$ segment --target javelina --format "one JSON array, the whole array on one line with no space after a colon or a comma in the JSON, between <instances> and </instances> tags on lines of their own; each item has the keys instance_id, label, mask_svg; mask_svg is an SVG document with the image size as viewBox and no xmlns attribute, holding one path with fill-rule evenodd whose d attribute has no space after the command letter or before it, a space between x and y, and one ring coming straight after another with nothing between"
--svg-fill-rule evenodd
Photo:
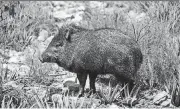
<instances>
[{"instance_id":1,"label":"javelina","mask_svg":"<svg viewBox=\"0 0 180 109\"><path fill-rule=\"evenodd\" d=\"M43 53L40 58L40 62L51 62L56 63L60 66L72 72L77 73L77 77L80 83L81 88L79 96L83 95L84 91L85 84L88 73L90 80L90 90L93 90L94 94L96 90L95 85L95 80L98 74L111 74L115 75L120 82L124 83L128 83L132 84L137 71L141 65L143 56L140 49L138 44L134 40L129 37L125 35L120 31L115 29L109 28L105 28L93 30L89 30L73 25L67 25L59 28L59 33L53 38L51 42L47 48Z\"/></svg>"}]
</instances>

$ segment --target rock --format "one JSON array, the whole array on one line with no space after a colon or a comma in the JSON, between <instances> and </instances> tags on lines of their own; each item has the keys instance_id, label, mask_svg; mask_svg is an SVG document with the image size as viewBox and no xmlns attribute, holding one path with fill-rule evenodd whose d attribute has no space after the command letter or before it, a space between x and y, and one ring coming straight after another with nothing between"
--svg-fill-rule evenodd
<instances>
[{"instance_id":1,"label":"rock","mask_svg":"<svg viewBox=\"0 0 180 109\"><path fill-rule=\"evenodd\" d=\"M16 64L3 64L3 69L7 69L11 71L15 71L17 66L20 66Z\"/></svg>"},{"instance_id":2,"label":"rock","mask_svg":"<svg viewBox=\"0 0 180 109\"><path fill-rule=\"evenodd\" d=\"M59 66L57 64L53 64L52 67L52 69L57 69L55 70L59 69Z\"/></svg>"},{"instance_id":3,"label":"rock","mask_svg":"<svg viewBox=\"0 0 180 109\"><path fill-rule=\"evenodd\" d=\"M10 49L9 53L9 57L10 57L8 61L8 63L16 63L21 64L25 62L25 58L23 52L17 52L13 50L11 51Z\"/></svg>"},{"instance_id":4,"label":"rock","mask_svg":"<svg viewBox=\"0 0 180 109\"><path fill-rule=\"evenodd\" d=\"M8 63L16 63L21 64L25 62L25 57L20 55L18 56L12 56L8 61Z\"/></svg>"},{"instance_id":5,"label":"rock","mask_svg":"<svg viewBox=\"0 0 180 109\"><path fill-rule=\"evenodd\" d=\"M66 87L72 86L78 84L73 81L67 81L63 83L63 86Z\"/></svg>"},{"instance_id":6,"label":"rock","mask_svg":"<svg viewBox=\"0 0 180 109\"><path fill-rule=\"evenodd\" d=\"M132 10L127 14L129 15L125 17L127 17L127 21L132 22L132 21L139 22L145 20L143 19L147 19L147 15L144 13L138 13L133 10Z\"/></svg>"},{"instance_id":7,"label":"rock","mask_svg":"<svg viewBox=\"0 0 180 109\"><path fill-rule=\"evenodd\" d=\"M17 56L15 56L11 57L8 61L8 63L19 63L19 60Z\"/></svg>"},{"instance_id":8,"label":"rock","mask_svg":"<svg viewBox=\"0 0 180 109\"><path fill-rule=\"evenodd\" d=\"M67 14L75 14L79 12L83 12L85 9L85 7L83 6L80 6L76 7L70 8L66 10Z\"/></svg>"},{"instance_id":9,"label":"rock","mask_svg":"<svg viewBox=\"0 0 180 109\"><path fill-rule=\"evenodd\" d=\"M68 81L73 81L71 82L78 83L79 85L79 81L76 80L78 80L76 76L68 77L66 76L63 81L63 84Z\"/></svg>"},{"instance_id":10,"label":"rock","mask_svg":"<svg viewBox=\"0 0 180 109\"><path fill-rule=\"evenodd\" d=\"M99 99L93 98L92 101L94 105L95 106L99 106L101 104L101 100Z\"/></svg>"},{"instance_id":11,"label":"rock","mask_svg":"<svg viewBox=\"0 0 180 109\"><path fill-rule=\"evenodd\" d=\"M171 99L167 99L167 100L161 103L162 108L163 107L167 107L170 106L171 102Z\"/></svg>"},{"instance_id":12,"label":"rock","mask_svg":"<svg viewBox=\"0 0 180 109\"><path fill-rule=\"evenodd\" d=\"M63 89L63 84L57 83L52 83L50 87L49 85L50 90L49 88L50 95L54 94L61 93Z\"/></svg>"},{"instance_id":13,"label":"rock","mask_svg":"<svg viewBox=\"0 0 180 109\"><path fill-rule=\"evenodd\" d=\"M10 57L15 56L19 55L18 54L18 52L14 50L9 50L9 55Z\"/></svg>"},{"instance_id":14,"label":"rock","mask_svg":"<svg viewBox=\"0 0 180 109\"><path fill-rule=\"evenodd\" d=\"M113 8L104 8L106 9L102 8L104 9L100 9L100 12L105 13L108 15L112 15L115 11L115 9ZM104 17L105 19L105 16Z\"/></svg>"},{"instance_id":15,"label":"rock","mask_svg":"<svg viewBox=\"0 0 180 109\"><path fill-rule=\"evenodd\" d=\"M90 1L89 4L91 8L104 8L102 7L106 6L103 2L97 1Z\"/></svg>"},{"instance_id":16,"label":"rock","mask_svg":"<svg viewBox=\"0 0 180 109\"><path fill-rule=\"evenodd\" d=\"M48 31L47 31L43 29L43 30L40 31L39 36L37 40L45 42L44 41L47 39L48 35Z\"/></svg>"},{"instance_id":17,"label":"rock","mask_svg":"<svg viewBox=\"0 0 180 109\"><path fill-rule=\"evenodd\" d=\"M142 21L146 16L146 14L145 13L141 13L137 16L136 17L137 22Z\"/></svg>"},{"instance_id":18,"label":"rock","mask_svg":"<svg viewBox=\"0 0 180 109\"><path fill-rule=\"evenodd\" d=\"M71 14L67 14L67 12L65 11L57 11L53 13L54 18L63 19L68 18L66 17L71 17L72 15Z\"/></svg>"},{"instance_id":19,"label":"rock","mask_svg":"<svg viewBox=\"0 0 180 109\"><path fill-rule=\"evenodd\" d=\"M162 102L167 100L168 96L167 92L163 91L161 92L160 92L154 97L153 102L155 105L160 105Z\"/></svg>"},{"instance_id":20,"label":"rock","mask_svg":"<svg viewBox=\"0 0 180 109\"><path fill-rule=\"evenodd\" d=\"M119 105L118 107L117 105L113 103L107 108L110 109L119 109Z\"/></svg>"},{"instance_id":21,"label":"rock","mask_svg":"<svg viewBox=\"0 0 180 109\"><path fill-rule=\"evenodd\" d=\"M52 10L55 12L56 12L62 9L62 7L61 6L57 6Z\"/></svg>"},{"instance_id":22,"label":"rock","mask_svg":"<svg viewBox=\"0 0 180 109\"><path fill-rule=\"evenodd\" d=\"M63 83L63 85L66 89L67 87L70 93L73 92L78 92L80 87L80 85L72 81L67 81Z\"/></svg>"},{"instance_id":23,"label":"rock","mask_svg":"<svg viewBox=\"0 0 180 109\"><path fill-rule=\"evenodd\" d=\"M50 87L63 88L63 84L57 83L52 83Z\"/></svg>"},{"instance_id":24,"label":"rock","mask_svg":"<svg viewBox=\"0 0 180 109\"><path fill-rule=\"evenodd\" d=\"M74 23L82 21L83 18L82 17L83 12L80 12L76 13L74 17L76 18L72 19L72 23L73 21Z\"/></svg>"},{"instance_id":25,"label":"rock","mask_svg":"<svg viewBox=\"0 0 180 109\"><path fill-rule=\"evenodd\" d=\"M14 88L18 88L19 87L16 83L16 81L12 81L8 82L4 84L3 83L3 87L7 87L10 86Z\"/></svg>"},{"instance_id":26,"label":"rock","mask_svg":"<svg viewBox=\"0 0 180 109\"><path fill-rule=\"evenodd\" d=\"M62 95L60 94L53 94L51 97L53 102L54 102L57 103L55 102L61 103L62 101Z\"/></svg>"},{"instance_id":27,"label":"rock","mask_svg":"<svg viewBox=\"0 0 180 109\"><path fill-rule=\"evenodd\" d=\"M80 6L76 8L78 9L76 10L80 11L84 11L85 10L85 6Z\"/></svg>"},{"instance_id":28,"label":"rock","mask_svg":"<svg viewBox=\"0 0 180 109\"><path fill-rule=\"evenodd\" d=\"M52 4L54 7L59 6L65 6L67 3L64 1L52 1Z\"/></svg>"},{"instance_id":29,"label":"rock","mask_svg":"<svg viewBox=\"0 0 180 109\"><path fill-rule=\"evenodd\" d=\"M26 54L26 56L29 55L33 56L35 52L37 54L35 56L42 53L47 47L48 45L51 41L54 36L49 36L51 37L47 37L44 39L41 38L43 37L39 37L39 39L33 41L32 45L27 47L24 51L24 54Z\"/></svg>"},{"instance_id":30,"label":"rock","mask_svg":"<svg viewBox=\"0 0 180 109\"><path fill-rule=\"evenodd\" d=\"M54 36L52 36L48 37L47 33L48 34L46 30L42 30L45 32L41 34L38 38L38 39L33 41L32 44L25 49L21 56L19 55L17 59L15 60L21 60L22 63L27 64L31 64L32 59L33 60L38 60L39 62L38 56L39 58L39 56L47 47L50 42ZM47 35L42 35L42 34L46 34ZM44 37L41 37L42 36Z\"/></svg>"}]
</instances>

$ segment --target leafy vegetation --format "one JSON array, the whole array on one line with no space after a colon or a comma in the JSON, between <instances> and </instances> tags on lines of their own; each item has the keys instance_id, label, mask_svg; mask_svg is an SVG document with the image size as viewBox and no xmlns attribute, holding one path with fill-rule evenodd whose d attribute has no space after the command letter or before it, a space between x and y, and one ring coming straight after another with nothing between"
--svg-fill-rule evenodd
<instances>
[{"instance_id":1,"label":"leafy vegetation","mask_svg":"<svg viewBox=\"0 0 180 109\"><path fill-rule=\"evenodd\" d=\"M144 57L142 66L139 72L139 81L147 80L150 89L154 88L158 88L160 90L165 90L173 96L177 93L177 86L178 88L180 83L179 76L180 68L179 64L180 42L179 36L180 32L179 20L180 16L180 1L135 1L121 2L115 1L113 2L103 1L104 5L106 4L107 9L105 8L92 8L88 2L84 2L85 8L83 16L83 20L79 22L79 25L90 29L103 28L116 28L135 39L140 45ZM36 36L37 39L40 30L45 29L51 32L53 27L55 23L55 19L53 19L51 10L52 6L50 2L30 1L0 1L0 46L2 50L8 49L12 49L18 51L23 51L27 46L31 44L31 36ZM27 103L19 105L19 108L32 108L36 107L43 108L81 108L83 104L82 101L79 105L77 102L79 100L71 100L67 97L62 97L57 103L53 103L50 105L45 101L41 100L35 93L34 98L36 101L33 106L26 98ZM51 80L46 79L48 72L50 72L52 68L35 63L30 62L34 60L28 60L31 69L29 73L32 80L36 83L43 84L47 84L51 82ZM114 103L122 90L119 90L119 85L112 90L109 86L108 92L104 93L101 89L100 94L102 97L102 101L108 104ZM2 84L8 81L16 80L14 72L11 72L11 76L7 77L8 73L8 69L3 69L3 64L8 63L3 60L0 66L2 78ZM2 100L1 105L2 108L7 108L14 107L10 105L13 101L13 98L7 98L4 96L0 98ZM135 19L130 17L128 13L133 10L138 13L145 13L144 19L140 20ZM137 96L136 94L132 97L128 92L126 88L123 89L127 91L126 96L123 100L128 103L136 101ZM117 7L123 7L122 11ZM5 92L0 92L1 94ZM112 7L114 8L107 8Z\"/></svg>"}]
</instances>

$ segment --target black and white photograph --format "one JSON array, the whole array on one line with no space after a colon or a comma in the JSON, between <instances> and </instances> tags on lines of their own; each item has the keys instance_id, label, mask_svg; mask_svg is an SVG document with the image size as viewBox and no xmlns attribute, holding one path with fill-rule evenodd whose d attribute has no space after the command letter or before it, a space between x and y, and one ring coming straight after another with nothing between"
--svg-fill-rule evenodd
<instances>
[{"instance_id":1,"label":"black and white photograph","mask_svg":"<svg viewBox=\"0 0 180 109\"><path fill-rule=\"evenodd\" d=\"M5 109L22 109L26 108L32 109L36 108L47 109L109 109L132 108L180 108L180 1L88 1L15 1L0 1L0 108Z\"/></svg>"}]
</instances>

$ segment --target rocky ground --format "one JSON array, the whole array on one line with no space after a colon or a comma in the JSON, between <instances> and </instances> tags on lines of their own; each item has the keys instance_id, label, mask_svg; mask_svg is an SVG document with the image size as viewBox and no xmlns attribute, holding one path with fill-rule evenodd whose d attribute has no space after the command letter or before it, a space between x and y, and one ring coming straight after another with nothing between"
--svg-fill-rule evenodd
<instances>
[{"instance_id":1,"label":"rocky ground","mask_svg":"<svg viewBox=\"0 0 180 109\"><path fill-rule=\"evenodd\" d=\"M54 64L45 63L43 64L39 62L38 57L45 49L53 37L54 36L48 37L48 31L42 30L39 34L38 38L32 40L31 45L26 48L23 52L19 52L11 50L0 50L0 59L2 63L1 66L2 72L6 72L2 76L9 79L3 84L3 93L6 95L15 96L19 98L24 96L23 93L26 93L28 99L32 105L34 100L33 96L35 92L39 97L39 98L51 100L55 102L59 100L62 96L62 94L68 90L78 92L79 85L76 81L76 75L61 68ZM148 89L139 93L138 98L134 99L133 102L136 101L133 105L133 107L140 108L152 108L169 107L173 107L171 103L171 96L167 92L154 89ZM72 16L74 17L68 21L79 23L78 22L83 20L82 16L84 13L85 7L87 4L83 2L59 1L52 1L52 14L54 18L61 19L71 18ZM109 108L130 107L126 105L130 103L129 97L123 99L122 101L116 101L111 104L104 104L101 99L97 97L98 98L93 98L91 105L89 103L89 98L84 99L84 104L92 106L91 108L95 107L102 108ZM91 1L88 5L93 8L104 9L105 12L111 12L114 7L118 8L122 10L126 10L129 8L128 5L119 2L115 5L109 4L102 2L95 1ZM127 21L131 21L133 20L138 22L146 18L146 13L138 13L132 10L127 14ZM99 90L103 87L105 89L109 86L104 86L99 82L97 82L96 85ZM90 84L86 84L86 88L88 88ZM73 96L69 99L75 99ZM22 89L24 92L21 93Z\"/></svg>"}]
</instances>

